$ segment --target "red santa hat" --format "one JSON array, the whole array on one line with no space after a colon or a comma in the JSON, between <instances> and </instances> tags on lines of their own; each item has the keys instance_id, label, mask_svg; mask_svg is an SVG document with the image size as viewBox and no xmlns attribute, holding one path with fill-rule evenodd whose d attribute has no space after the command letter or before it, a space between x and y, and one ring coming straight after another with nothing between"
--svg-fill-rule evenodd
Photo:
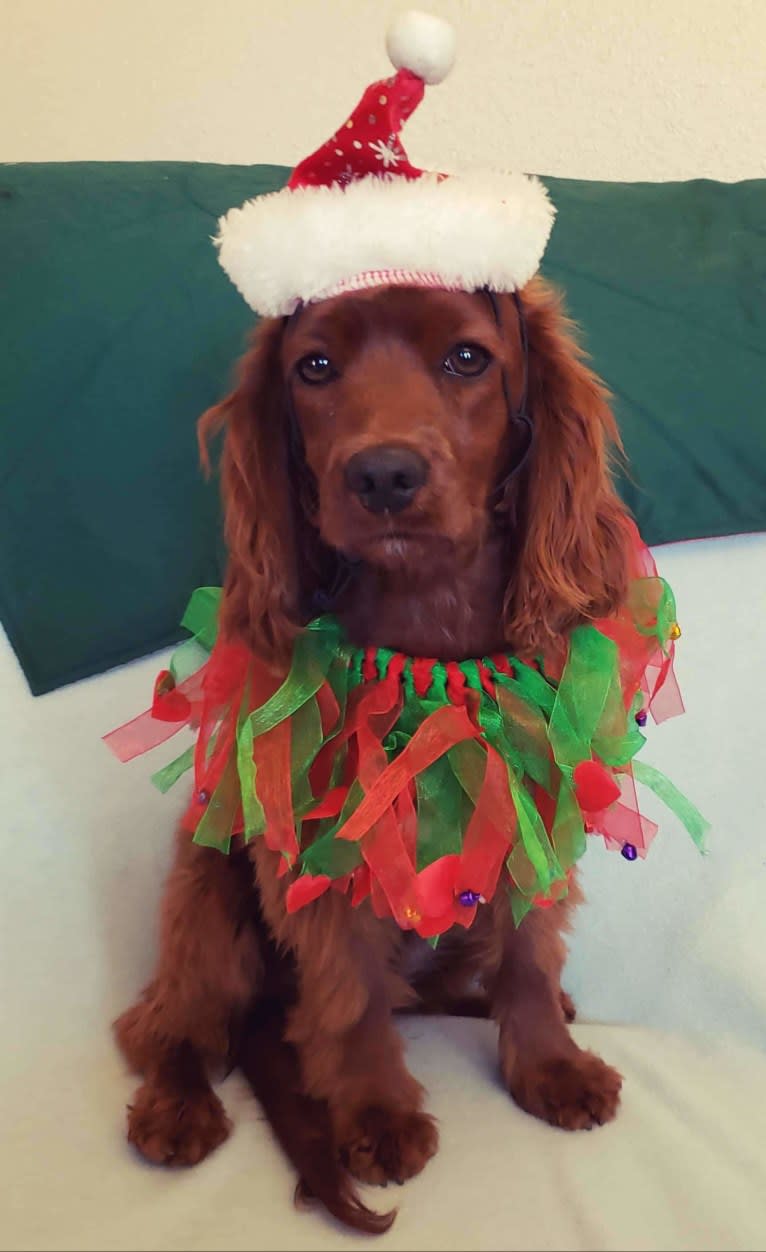
<instances>
[{"instance_id":1,"label":"red santa hat","mask_svg":"<svg viewBox=\"0 0 766 1252\"><path fill-rule=\"evenodd\" d=\"M397 73L368 87L356 109L330 139L295 168L285 189L250 200L221 218L216 240L221 265L249 305L264 317L290 314L300 303L318 301L344 292L386 285L429 286L443 289L512 291L523 286L537 271L553 222L554 211L544 187L536 178L519 174L474 172L465 175L430 173L411 165L401 141L401 128L424 97L425 86L442 82L454 64L455 32L446 22L418 11L400 15L388 32L387 51Z\"/></svg>"}]
</instances>

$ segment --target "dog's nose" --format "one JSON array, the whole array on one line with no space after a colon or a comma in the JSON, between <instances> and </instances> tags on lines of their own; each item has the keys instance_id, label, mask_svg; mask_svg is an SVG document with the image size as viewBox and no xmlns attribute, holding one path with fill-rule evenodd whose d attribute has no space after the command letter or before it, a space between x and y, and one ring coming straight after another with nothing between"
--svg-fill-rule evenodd
<instances>
[{"instance_id":1,"label":"dog's nose","mask_svg":"<svg viewBox=\"0 0 766 1252\"><path fill-rule=\"evenodd\" d=\"M347 487L357 496L364 507L374 513L388 512L395 513L401 512L411 504L416 494L426 481L428 470L427 462L420 454L407 448L390 445L382 445L357 453L351 457L345 468L345 479Z\"/></svg>"}]
</instances>

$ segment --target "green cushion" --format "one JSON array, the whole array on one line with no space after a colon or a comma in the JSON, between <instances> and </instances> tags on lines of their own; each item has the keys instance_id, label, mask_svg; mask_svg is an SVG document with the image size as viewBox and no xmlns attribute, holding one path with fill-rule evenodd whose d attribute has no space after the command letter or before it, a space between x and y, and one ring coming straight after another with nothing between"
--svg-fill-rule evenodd
<instances>
[{"instance_id":1,"label":"green cushion","mask_svg":"<svg viewBox=\"0 0 766 1252\"><path fill-rule=\"evenodd\" d=\"M0 374L4 434L0 463L0 614L33 691L38 694L168 644L179 637L177 624L191 588L220 579L223 559L216 486L204 484L197 468L195 420L227 387L254 319L219 268L210 240L219 214L252 195L281 187L288 171L280 167L236 167L179 163L7 165L0 172L2 243ZM611 184L545 179L559 212L543 270L566 289L568 306L582 326L597 369L611 386L633 474L621 487L649 543L766 528L766 426L760 409L766 320L763 227L766 211L766 183Z\"/></svg>"}]
</instances>

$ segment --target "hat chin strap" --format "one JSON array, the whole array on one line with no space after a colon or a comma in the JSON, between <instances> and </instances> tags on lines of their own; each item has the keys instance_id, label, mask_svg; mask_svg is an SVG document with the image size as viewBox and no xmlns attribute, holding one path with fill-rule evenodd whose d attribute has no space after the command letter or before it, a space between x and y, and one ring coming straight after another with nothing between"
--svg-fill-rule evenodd
<instances>
[{"instance_id":1,"label":"hat chin strap","mask_svg":"<svg viewBox=\"0 0 766 1252\"><path fill-rule=\"evenodd\" d=\"M495 509L501 507L511 484L528 462L534 441L534 429L532 421L527 410L528 401L529 355L527 326L522 304L517 290L513 290L512 296L517 312L522 353L522 387L518 407L514 407L506 368L502 368L502 382L509 422L519 427L523 437L520 454L511 468L495 488L492 497ZM484 292L488 299L497 325L501 332L503 328L499 305L496 293L485 287Z\"/></svg>"},{"instance_id":2,"label":"hat chin strap","mask_svg":"<svg viewBox=\"0 0 766 1252\"><path fill-rule=\"evenodd\" d=\"M287 453L288 475L293 480L295 507L303 510L306 517L317 512L319 503L318 484L306 458L304 441L295 406L293 393L289 379L285 379L284 386L287 417ZM327 547L334 559L335 567L333 573L324 586L317 586L305 608L310 616L331 611L340 596L348 587L362 562L348 557L343 552ZM283 325L286 329L297 321L306 305L301 300L291 314L283 316ZM310 518L308 525L314 525Z\"/></svg>"}]
</instances>

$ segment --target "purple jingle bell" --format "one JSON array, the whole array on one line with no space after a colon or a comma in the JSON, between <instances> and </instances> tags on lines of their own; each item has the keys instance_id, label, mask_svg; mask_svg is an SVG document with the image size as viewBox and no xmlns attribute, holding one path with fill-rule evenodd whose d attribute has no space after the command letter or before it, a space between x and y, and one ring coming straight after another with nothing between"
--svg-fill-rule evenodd
<instances>
[{"instance_id":1,"label":"purple jingle bell","mask_svg":"<svg viewBox=\"0 0 766 1252\"><path fill-rule=\"evenodd\" d=\"M469 890L463 890L458 895L458 902L465 907L472 907L480 903L482 898L480 893Z\"/></svg>"},{"instance_id":2,"label":"purple jingle bell","mask_svg":"<svg viewBox=\"0 0 766 1252\"><path fill-rule=\"evenodd\" d=\"M632 844L626 842L621 849L621 856L628 861L632 862L636 860L638 855L636 847Z\"/></svg>"},{"instance_id":3,"label":"purple jingle bell","mask_svg":"<svg viewBox=\"0 0 766 1252\"><path fill-rule=\"evenodd\" d=\"M635 721L639 727L644 727L647 723L648 718L647 713L645 709L641 709L636 713L635 717Z\"/></svg>"}]
</instances>

